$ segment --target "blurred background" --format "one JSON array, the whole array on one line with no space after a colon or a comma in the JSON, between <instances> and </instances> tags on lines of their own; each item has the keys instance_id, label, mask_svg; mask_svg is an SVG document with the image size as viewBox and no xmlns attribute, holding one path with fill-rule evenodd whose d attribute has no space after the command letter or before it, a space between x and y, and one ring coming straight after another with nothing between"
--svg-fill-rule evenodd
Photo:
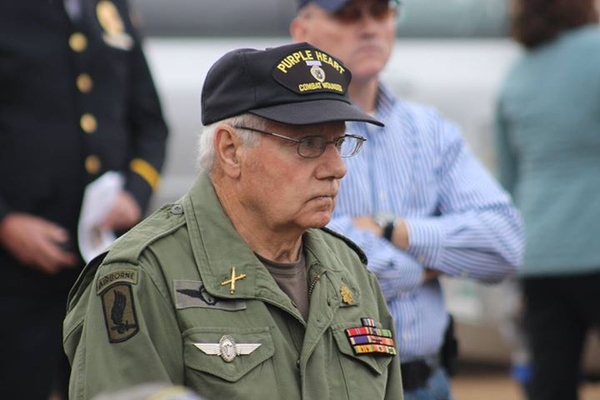
<instances>
[{"instance_id":1,"label":"blurred background","mask_svg":"<svg viewBox=\"0 0 600 400\"><path fill-rule=\"evenodd\" d=\"M403 0L398 24L396 48L383 78L399 96L435 106L446 116L460 125L471 148L489 169L494 172L495 159L493 129L494 102L497 90L508 67L521 50L508 36L507 0ZM134 0L133 4L139 13L147 53L171 131L167 160L161 187L154 199L153 208L175 200L183 194L196 176L196 139L200 128L200 90L207 70L224 52L241 47L264 48L289 42L288 26L295 13L295 0ZM496 371L507 378L514 332L509 322L518 312L518 293L508 283L488 288L470 281L444 281L445 292L451 312L455 316L460 344L460 362L466 364L465 370L486 374ZM595 335L589 342L585 362L585 374L600 377L600 363L598 342ZM500 399L517 399L517 386L510 386ZM459 381L456 394L460 400L474 398L460 392L466 381ZM480 384L482 376L476 376L471 385Z\"/></svg>"}]
</instances>

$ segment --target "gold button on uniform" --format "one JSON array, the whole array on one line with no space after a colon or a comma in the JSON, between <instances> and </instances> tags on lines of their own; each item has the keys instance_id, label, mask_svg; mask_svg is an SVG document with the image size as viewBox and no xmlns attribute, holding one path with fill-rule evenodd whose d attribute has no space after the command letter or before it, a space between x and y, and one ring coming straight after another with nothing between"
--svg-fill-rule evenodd
<instances>
[{"instance_id":1,"label":"gold button on uniform","mask_svg":"<svg viewBox=\"0 0 600 400\"><path fill-rule=\"evenodd\" d=\"M87 74L83 73L79 74L76 81L77 87L81 93L87 93L91 91L93 85L91 77Z\"/></svg>"},{"instance_id":2,"label":"gold button on uniform","mask_svg":"<svg viewBox=\"0 0 600 400\"><path fill-rule=\"evenodd\" d=\"M97 128L97 122L95 118L92 114L86 113L81 116L80 123L80 125L83 131L89 134L95 132Z\"/></svg>"},{"instance_id":3,"label":"gold button on uniform","mask_svg":"<svg viewBox=\"0 0 600 400\"><path fill-rule=\"evenodd\" d=\"M85 168L88 173L92 175L93 175L97 174L100 170L101 164L99 157L94 155L89 155L85 160Z\"/></svg>"},{"instance_id":4,"label":"gold button on uniform","mask_svg":"<svg viewBox=\"0 0 600 400\"><path fill-rule=\"evenodd\" d=\"M81 52L85 50L87 46L87 39L82 33L78 32L72 34L69 38L69 45L72 50L77 52Z\"/></svg>"}]
</instances>

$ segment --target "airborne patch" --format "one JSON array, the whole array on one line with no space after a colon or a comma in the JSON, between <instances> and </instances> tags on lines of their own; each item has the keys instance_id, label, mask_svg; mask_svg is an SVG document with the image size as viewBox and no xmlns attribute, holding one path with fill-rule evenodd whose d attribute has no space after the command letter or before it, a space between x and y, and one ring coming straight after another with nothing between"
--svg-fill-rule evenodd
<instances>
[{"instance_id":1,"label":"airborne patch","mask_svg":"<svg viewBox=\"0 0 600 400\"><path fill-rule=\"evenodd\" d=\"M97 289L96 294L100 294L103 290L110 286L114 284L120 283L137 284L138 279L138 275L136 270L125 269L113 271L105 275L98 279L97 284Z\"/></svg>"},{"instance_id":2,"label":"airborne patch","mask_svg":"<svg viewBox=\"0 0 600 400\"><path fill-rule=\"evenodd\" d=\"M112 286L103 292L101 297L106 328L110 343L117 343L126 341L135 335L139 331L139 327L136 315L131 285L122 283Z\"/></svg>"}]
</instances>

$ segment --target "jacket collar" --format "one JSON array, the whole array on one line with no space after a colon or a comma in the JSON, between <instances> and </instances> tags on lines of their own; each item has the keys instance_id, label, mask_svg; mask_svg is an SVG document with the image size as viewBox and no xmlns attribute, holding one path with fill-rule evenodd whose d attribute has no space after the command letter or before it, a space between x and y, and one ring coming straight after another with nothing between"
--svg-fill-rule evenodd
<instances>
[{"instance_id":1,"label":"jacket collar","mask_svg":"<svg viewBox=\"0 0 600 400\"><path fill-rule=\"evenodd\" d=\"M195 260L206 289L212 295L224 298L257 298L278 303L290 301L279 288L264 265L259 261L252 250L237 232L226 215L217 197L212 183L207 173L200 173L183 202L185 215ZM342 286L347 284L357 287L352 278L342 271L342 266L336 255L325 241L324 237L326 233L319 229L309 229L303 236L307 267L315 266L320 269L336 291ZM232 279L232 268L235 268L235 291L230 283L224 283Z\"/></svg>"}]
</instances>

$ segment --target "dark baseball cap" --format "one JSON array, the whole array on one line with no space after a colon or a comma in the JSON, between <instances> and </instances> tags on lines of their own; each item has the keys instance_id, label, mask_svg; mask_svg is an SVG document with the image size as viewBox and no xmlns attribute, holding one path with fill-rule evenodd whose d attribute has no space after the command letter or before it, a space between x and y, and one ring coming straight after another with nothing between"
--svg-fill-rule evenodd
<instances>
[{"instance_id":1,"label":"dark baseball cap","mask_svg":"<svg viewBox=\"0 0 600 400\"><path fill-rule=\"evenodd\" d=\"M361 121L383 126L381 122L365 113L351 103L347 93L348 87L351 80L351 73L340 60L307 43L295 43L263 50L251 49L237 49L226 54L213 65L206 76L201 98L202 124L207 125L231 117L245 113L249 113L278 122L293 125L302 125L338 121Z\"/></svg>"},{"instance_id":2,"label":"dark baseball cap","mask_svg":"<svg viewBox=\"0 0 600 400\"><path fill-rule=\"evenodd\" d=\"M298 0L298 9L303 7L310 3L314 3L329 12L335 12L342 8L349 0Z\"/></svg>"},{"instance_id":3,"label":"dark baseball cap","mask_svg":"<svg viewBox=\"0 0 600 400\"><path fill-rule=\"evenodd\" d=\"M346 3L351 0L297 0L299 10L310 3L314 3L316 4L330 13L333 13L341 9ZM400 2L400 0L379 0L382 1L386 1L390 3L390 5L397 6Z\"/></svg>"}]
</instances>

